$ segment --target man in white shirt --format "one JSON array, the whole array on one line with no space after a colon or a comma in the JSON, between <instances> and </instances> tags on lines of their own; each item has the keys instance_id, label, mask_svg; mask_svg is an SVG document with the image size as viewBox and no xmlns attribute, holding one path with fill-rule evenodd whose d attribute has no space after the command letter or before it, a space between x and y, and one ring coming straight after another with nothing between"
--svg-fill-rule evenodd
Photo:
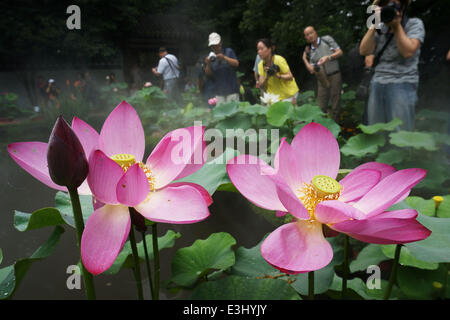
<instances>
[{"instance_id":1,"label":"man in white shirt","mask_svg":"<svg viewBox=\"0 0 450 320\"><path fill-rule=\"evenodd\" d=\"M177 102L181 106L182 101L179 86L180 68L177 57L173 55L168 53L166 47L161 47L159 50L159 55L160 59L157 67L152 69L152 72L157 76L162 76L164 81L164 90L169 98Z\"/></svg>"}]
</instances>

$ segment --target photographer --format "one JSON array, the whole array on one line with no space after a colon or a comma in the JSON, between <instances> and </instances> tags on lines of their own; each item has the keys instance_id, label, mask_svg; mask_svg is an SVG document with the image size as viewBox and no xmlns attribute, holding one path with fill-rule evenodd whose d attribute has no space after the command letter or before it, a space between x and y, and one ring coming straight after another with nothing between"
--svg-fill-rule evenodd
<instances>
[{"instance_id":1,"label":"photographer","mask_svg":"<svg viewBox=\"0 0 450 320\"><path fill-rule=\"evenodd\" d=\"M339 103L341 95L342 83L341 73L337 59L343 55L343 51L332 37L327 35L320 38L312 25L304 28L304 36L306 40L310 45L306 47L303 56L303 61L308 71L312 74L316 75L318 85L317 98L319 106L323 112L327 112L330 98L331 100L331 109L332 117L337 123L339 119L340 107Z\"/></svg>"},{"instance_id":2,"label":"photographer","mask_svg":"<svg viewBox=\"0 0 450 320\"><path fill-rule=\"evenodd\" d=\"M58 98L60 91L55 84L55 80L53 79L49 79L48 82L47 89L46 87L45 92L47 96L47 104L50 105L54 105L58 110L60 107L60 103Z\"/></svg>"},{"instance_id":3,"label":"photographer","mask_svg":"<svg viewBox=\"0 0 450 320\"><path fill-rule=\"evenodd\" d=\"M239 86L236 73L236 70L239 65L239 61L233 49L229 48L223 48L220 35L214 32L209 35L209 41L208 45L212 51L205 59L205 71L210 80L214 83L213 87L214 89L213 94L218 98L218 104L231 101L239 101Z\"/></svg>"},{"instance_id":4,"label":"photographer","mask_svg":"<svg viewBox=\"0 0 450 320\"><path fill-rule=\"evenodd\" d=\"M407 0L377 0L373 3L380 6L376 11L384 25L381 27L372 25L363 38L360 45L360 53L365 56L373 54L377 55L384 48L379 58L379 62L375 67L374 74L370 86L370 94L368 102L368 123L373 124L379 122L389 122L395 117L400 118L403 122L399 129L413 131L414 127L414 121L415 107L417 103L417 88L419 80L418 65L421 45L424 41L425 33L423 22L417 18L408 19L404 13L411 1Z\"/></svg>"},{"instance_id":5,"label":"photographer","mask_svg":"<svg viewBox=\"0 0 450 320\"><path fill-rule=\"evenodd\" d=\"M183 100L182 99L179 86L180 68L178 60L175 55L169 54L164 46L159 49L159 55L160 59L157 68L153 68L152 71L156 76L162 76L164 81L164 89L167 93L168 98L174 100L181 108Z\"/></svg>"},{"instance_id":6,"label":"photographer","mask_svg":"<svg viewBox=\"0 0 450 320\"><path fill-rule=\"evenodd\" d=\"M258 65L259 80L260 88L271 94L279 95L279 101L288 101L295 105L299 89L287 63L285 59L281 56L274 54L274 46L269 39L261 39L257 41L257 51L261 60Z\"/></svg>"}]
</instances>

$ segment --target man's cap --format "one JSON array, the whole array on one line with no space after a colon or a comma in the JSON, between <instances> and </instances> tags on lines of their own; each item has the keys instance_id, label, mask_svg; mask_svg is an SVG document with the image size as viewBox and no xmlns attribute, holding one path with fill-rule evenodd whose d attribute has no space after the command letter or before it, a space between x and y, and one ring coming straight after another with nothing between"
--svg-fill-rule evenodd
<instances>
[{"instance_id":1,"label":"man's cap","mask_svg":"<svg viewBox=\"0 0 450 320\"><path fill-rule=\"evenodd\" d=\"M214 32L209 35L209 42L208 46L217 45L221 42L221 38L220 35Z\"/></svg>"}]
</instances>

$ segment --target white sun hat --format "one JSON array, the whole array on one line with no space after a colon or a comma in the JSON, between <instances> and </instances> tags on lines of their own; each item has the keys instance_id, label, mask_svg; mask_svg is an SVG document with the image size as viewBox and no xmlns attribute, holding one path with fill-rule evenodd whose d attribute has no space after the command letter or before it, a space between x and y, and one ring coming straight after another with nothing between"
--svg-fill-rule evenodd
<instances>
[{"instance_id":1,"label":"white sun hat","mask_svg":"<svg viewBox=\"0 0 450 320\"><path fill-rule=\"evenodd\" d=\"M214 32L209 35L209 42L208 46L217 45L221 42L221 38L219 34Z\"/></svg>"}]
</instances>

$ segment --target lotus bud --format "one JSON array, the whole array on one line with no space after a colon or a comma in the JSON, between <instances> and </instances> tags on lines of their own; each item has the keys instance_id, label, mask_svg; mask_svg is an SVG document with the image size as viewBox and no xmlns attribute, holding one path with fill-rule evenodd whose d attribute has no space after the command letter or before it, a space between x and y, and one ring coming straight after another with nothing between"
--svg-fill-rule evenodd
<instances>
[{"instance_id":1,"label":"lotus bud","mask_svg":"<svg viewBox=\"0 0 450 320\"><path fill-rule=\"evenodd\" d=\"M47 158L50 177L57 185L65 186L70 190L77 189L87 177L89 169L88 162L83 148L78 138L62 116L59 116L55 124L49 139L47 154Z\"/></svg>"}]
</instances>

